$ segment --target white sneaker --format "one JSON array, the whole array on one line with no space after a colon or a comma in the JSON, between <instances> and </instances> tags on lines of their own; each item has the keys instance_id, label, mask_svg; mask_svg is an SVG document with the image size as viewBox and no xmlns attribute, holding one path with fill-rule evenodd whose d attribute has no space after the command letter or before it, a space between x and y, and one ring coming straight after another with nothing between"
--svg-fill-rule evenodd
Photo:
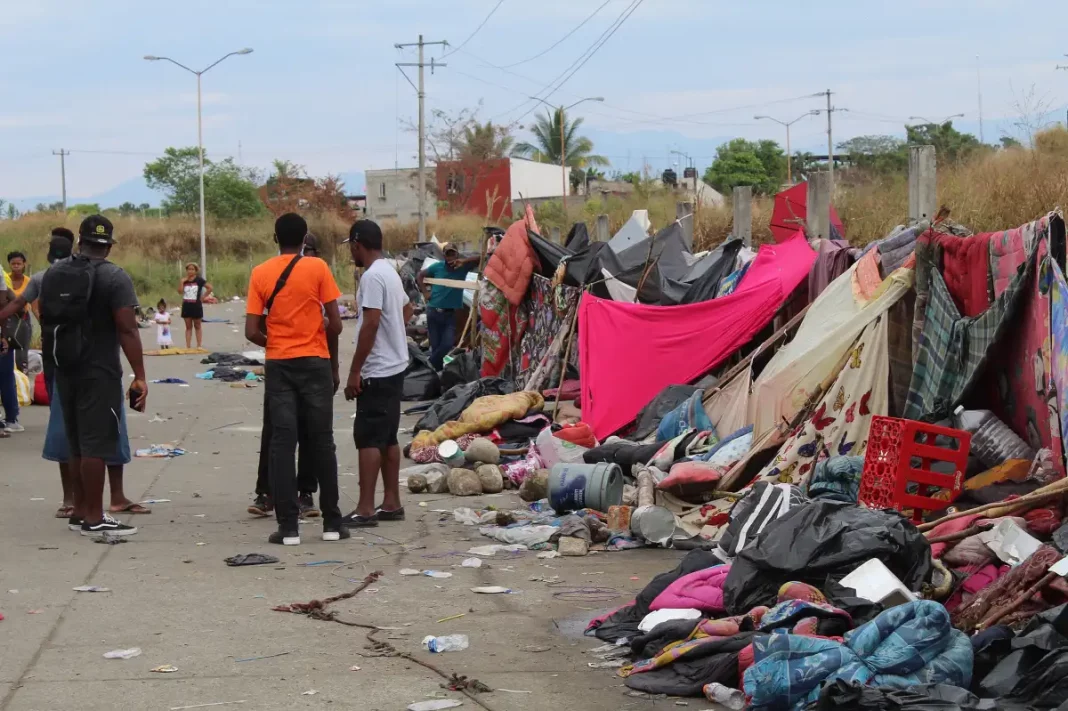
<instances>
[{"instance_id":1,"label":"white sneaker","mask_svg":"<svg viewBox=\"0 0 1068 711\"><path fill-rule=\"evenodd\" d=\"M25 431L25 429L22 425L17 422L8 422L5 426L5 430L10 433L20 433Z\"/></svg>"}]
</instances>

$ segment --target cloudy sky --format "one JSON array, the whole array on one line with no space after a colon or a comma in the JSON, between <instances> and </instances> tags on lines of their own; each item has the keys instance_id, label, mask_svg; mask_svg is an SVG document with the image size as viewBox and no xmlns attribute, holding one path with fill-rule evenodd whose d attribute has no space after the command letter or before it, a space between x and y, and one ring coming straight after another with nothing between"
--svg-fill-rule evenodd
<instances>
[{"instance_id":1,"label":"cloudy sky","mask_svg":"<svg viewBox=\"0 0 1068 711\"><path fill-rule=\"evenodd\" d=\"M577 108L598 148L621 170L670 165L673 149L689 153L703 170L718 143L735 136L784 139L781 127L752 117L757 113L790 120L824 103L810 94L829 89L835 93L835 141L862 134L896 133L914 114L934 120L964 112L957 125L978 134L977 67L981 68L986 141L1014 131L1021 112L1062 120L1068 107L1068 71L1055 71L1068 47L1060 29L1068 23L1068 3L1059 0L897 0L893 2L797 1L644 0L627 16L634 0L431 0L227 0L148 3L129 0L38 0L4 4L0 27L0 199L58 194L59 166L52 149L67 148L68 192L73 196L95 195L141 174L142 165L169 145L196 145L195 77L170 64L142 60L147 53L167 56L200 69L229 51L252 46L254 54L230 58L204 76L204 142L210 156L239 156L249 166L267 166L274 157L303 163L315 175L414 164L415 136L402 126L416 117L415 92L393 63L414 61L414 50L395 50L394 43L446 39L452 46L427 51L448 65L427 76L428 110L480 107L480 117L526 125L540 108L530 94L565 104L593 95L606 101ZM826 151L826 118L805 118L793 127L794 150Z\"/></svg>"}]
</instances>

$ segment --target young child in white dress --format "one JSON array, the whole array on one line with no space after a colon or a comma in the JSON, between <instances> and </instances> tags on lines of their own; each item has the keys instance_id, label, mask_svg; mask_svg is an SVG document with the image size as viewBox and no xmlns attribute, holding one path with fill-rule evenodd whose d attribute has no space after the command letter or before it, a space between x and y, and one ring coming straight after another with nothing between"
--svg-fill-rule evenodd
<instances>
[{"instance_id":1,"label":"young child in white dress","mask_svg":"<svg viewBox=\"0 0 1068 711\"><path fill-rule=\"evenodd\" d=\"M154 318L157 325L157 343L160 349L169 349L172 345L172 339L170 326L171 322L171 317L167 309L167 304L162 298L157 305L157 311Z\"/></svg>"}]
</instances>

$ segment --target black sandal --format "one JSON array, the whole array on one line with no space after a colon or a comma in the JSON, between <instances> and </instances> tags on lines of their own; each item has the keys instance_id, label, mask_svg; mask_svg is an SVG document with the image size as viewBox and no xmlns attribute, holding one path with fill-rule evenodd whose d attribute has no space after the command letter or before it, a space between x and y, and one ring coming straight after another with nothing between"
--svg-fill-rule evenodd
<instances>
[{"instance_id":1,"label":"black sandal","mask_svg":"<svg viewBox=\"0 0 1068 711\"><path fill-rule=\"evenodd\" d=\"M350 528L355 527L377 527L379 524L377 513L371 516L362 516L354 512L343 517L341 521L342 525Z\"/></svg>"},{"instance_id":2,"label":"black sandal","mask_svg":"<svg viewBox=\"0 0 1068 711\"><path fill-rule=\"evenodd\" d=\"M384 510L380 507L376 509L376 516L379 521L405 521L405 512L403 506L399 508L391 511Z\"/></svg>"}]
</instances>

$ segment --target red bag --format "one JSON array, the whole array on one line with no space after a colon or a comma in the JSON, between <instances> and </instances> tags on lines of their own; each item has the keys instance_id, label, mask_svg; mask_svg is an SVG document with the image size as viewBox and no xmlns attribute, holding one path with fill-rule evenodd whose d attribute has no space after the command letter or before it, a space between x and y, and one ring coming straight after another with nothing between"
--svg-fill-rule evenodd
<instances>
[{"instance_id":1,"label":"red bag","mask_svg":"<svg viewBox=\"0 0 1068 711\"><path fill-rule=\"evenodd\" d=\"M597 442L591 427L584 422L580 422L573 425L566 425L561 429L553 433L555 437L559 438L585 448L592 448L597 446Z\"/></svg>"},{"instance_id":2,"label":"red bag","mask_svg":"<svg viewBox=\"0 0 1068 711\"><path fill-rule=\"evenodd\" d=\"M33 404L46 406L50 405L50 399L46 383L43 372L37 374L34 381Z\"/></svg>"}]
</instances>

